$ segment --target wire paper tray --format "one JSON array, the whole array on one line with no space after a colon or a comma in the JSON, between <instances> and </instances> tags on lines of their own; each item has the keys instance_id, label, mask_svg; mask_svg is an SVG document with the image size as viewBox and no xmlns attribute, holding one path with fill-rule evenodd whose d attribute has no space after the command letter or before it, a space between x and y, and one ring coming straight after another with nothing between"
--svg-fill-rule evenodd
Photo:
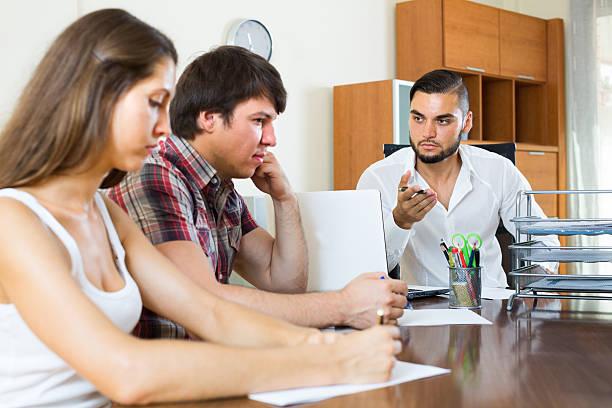
<instances>
[{"instance_id":1,"label":"wire paper tray","mask_svg":"<svg viewBox=\"0 0 612 408\"><path fill-rule=\"evenodd\" d=\"M517 217L512 219L521 234L538 235L596 235L612 234L612 219L583 219L579 220L573 219L553 219L534 217Z\"/></svg>"},{"instance_id":2,"label":"wire paper tray","mask_svg":"<svg viewBox=\"0 0 612 408\"><path fill-rule=\"evenodd\" d=\"M609 276L598 278L583 276L553 276L540 279L525 286L527 288L538 290L562 292L576 292L603 293L612 292L612 276Z\"/></svg>"},{"instance_id":3,"label":"wire paper tray","mask_svg":"<svg viewBox=\"0 0 612 408\"><path fill-rule=\"evenodd\" d=\"M524 261L539 262L560 262L564 263L577 262L585 262L589 263L602 262L612 262L612 247L589 247L585 246L577 247L556 247L544 246L540 241L527 241L527 242L512 244L509 247L518 258Z\"/></svg>"},{"instance_id":4,"label":"wire paper tray","mask_svg":"<svg viewBox=\"0 0 612 408\"><path fill-rule=\"evenodd\" d=\"M535 300L533 306L535 309L538 298L566 299L599 300L612 300L612 275L552 275L539 273L540 269L538 265L530 265L512 271L508 274L515 278L516 286L516 292L509 298L506 309L511 311L514 301L518 298L530 298Z\"/></svg>"}]
</instances>

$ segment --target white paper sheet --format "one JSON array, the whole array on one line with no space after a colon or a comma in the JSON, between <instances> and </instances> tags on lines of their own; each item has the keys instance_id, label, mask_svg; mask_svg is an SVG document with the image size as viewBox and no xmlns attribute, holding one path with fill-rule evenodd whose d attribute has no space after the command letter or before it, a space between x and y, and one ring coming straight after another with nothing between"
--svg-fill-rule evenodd
<instances>
[{"instance_id":1,"label":"white paper sheet","mask_svg":"<svg viewBox=\"0 0 612 408\"><path fill-rule=\"evenodd\" d=\"M398 319L398 325L403 326L429 326L444 325L459 324L482 325L492 324L491 322L470 310L464 309L419 309L415 310L405 310L403 316Z\"/></svg>"},{"instance_id":2,"label":"white paper sheet","mask_svg":"<svg viewBox=\"0 0 612 408\"><path fill-rule=\"evenodd\" d=\"M511 289L499 288L483 287L481 293L481 298L486 299L508 299L515 291Z\"/></svg>"},{"instance_id":3,"label":"white paper sheet","mask_svg":"<svg viewBox=\"0 0 612 408\"><path fill-rule=\"evenodd\" d=\"M343 395L372 390L433 376L450 373L450 370L432 366L410 363L397 360L392 370L391 379L387 382L371 384L346 384L316 387L311 387L279 391L250 394L248 398L258 401L279 406L283 406L306 403L310 403Z\"/></svg>"}]
</instances>

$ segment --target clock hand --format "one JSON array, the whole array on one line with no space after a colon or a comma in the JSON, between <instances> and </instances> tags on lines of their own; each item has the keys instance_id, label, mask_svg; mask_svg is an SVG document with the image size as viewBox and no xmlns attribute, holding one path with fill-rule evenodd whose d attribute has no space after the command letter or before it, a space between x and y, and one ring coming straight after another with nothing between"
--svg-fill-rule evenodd
<instances>
[{"instance_id":1,"label":"clock hand","mask_svg":"<svg viewBox=\"0 0 612 408\"><path fill-rule=\"evenodd\" d=\"M247 37L249 42L249 51L252 51L253 50L253 46L252 39L250 33L247 33Z\"/></svg>"}]
</instances>

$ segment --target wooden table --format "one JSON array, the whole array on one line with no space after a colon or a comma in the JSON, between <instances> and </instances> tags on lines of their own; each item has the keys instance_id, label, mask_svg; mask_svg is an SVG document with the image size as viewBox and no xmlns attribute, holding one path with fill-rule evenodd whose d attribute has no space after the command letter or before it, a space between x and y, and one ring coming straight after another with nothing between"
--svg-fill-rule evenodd
<instances>
[{"instance_id":1,"label":"wooden table","mask_svg":"<svg viewBox=\"0 0 612 408\"><path fill-rule=\"evenodd\" d=\"M419 380L381 389L336 398L309 405L322 408L359 407L394 408L399 407L556 407L612 407L612 313L585 313L566 311L572 304L554 300L540 300L535 311L530 300L518 300L512 312L505 312L506 301L483 300L482 316L493 322L493 326L469 326L465 325L422 327L402 327L404 348L398 358L405 361L451 368L451 374ZM155 407L208 408L265 407L269 405L241 398L198 403L164 404ZM447 308L447 300L439 297L412 302L415 308Z\"/></svg>"}]
</instances>

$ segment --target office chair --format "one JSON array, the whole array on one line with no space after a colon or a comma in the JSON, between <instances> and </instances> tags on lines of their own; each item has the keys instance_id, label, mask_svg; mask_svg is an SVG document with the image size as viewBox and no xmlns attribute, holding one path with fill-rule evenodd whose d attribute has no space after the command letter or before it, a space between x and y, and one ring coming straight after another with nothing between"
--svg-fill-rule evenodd
<instances>
[{"instance_id":1,"label":"office chair","mask_svg":"<svg viewBox=\"0 0 612 408\"><path fill-rule=\"evenodd\" d=\"M509 246L514 242L514 238L510 232L509 233L501 221L496 232L496 237L500 246L502 254L502 266L507 278L510 287L514 289L514 279L508 275L512 268L512 260ZM516 166L515 157L516 147L515 143L497 143L495 144L481 144L483 145L472 144L472 146L478 147L498 154L509 159ZM408 144L383 144L383 151L385 157L403 148L411 146ZM399 264L388 273L390 277L399 279L400 275Z\"/></svg>"}]
</instances>

